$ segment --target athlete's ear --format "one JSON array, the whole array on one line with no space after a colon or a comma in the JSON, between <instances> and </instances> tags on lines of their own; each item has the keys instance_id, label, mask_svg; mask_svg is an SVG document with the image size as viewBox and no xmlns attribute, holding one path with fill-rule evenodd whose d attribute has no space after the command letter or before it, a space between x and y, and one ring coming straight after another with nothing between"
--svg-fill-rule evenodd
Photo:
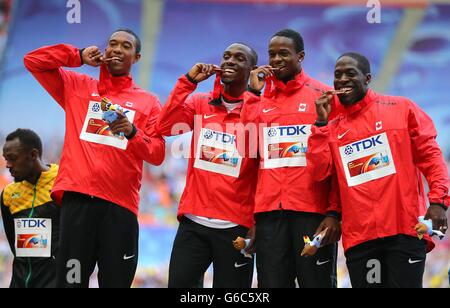
<instances>
[{"instance_id":1,"label":"athlete's ear","mask_svg":"<svg viewBox=\"0 0 450 308\"><path fill-rule=\"evenodd\" d=\"M32 160L36 160L39 159L39 151L37 149L33 149L30 151L30 155L32 159Z\"/></svg>"},{"instance_id":2,"label":"athlete's ear","mask_svg":"<svg viewBox=\"0 0 450 308\"><path fill-rule=\"evenodd\" d=\"M141 54L136 54L133 61L133 64L137 63L140 59L141 58Z\"/></svg>"},{"instance_id":3,"label":"athlete's ear","mask_svg":"<svg viewBox=\"0 0 450 308\"><path fill-rule=\"evenodd\" d=\"M368 86L370 84L372 77L370 73L367 73L365 76L365 85Z\"/></svg>"},{"instance_id":4,"label":"athlete's ear","mask_svg":"<svg viewBox=\"0 0 450 308\"><path fill-rule=\"evenodd\" d=\"M298 59L300 64L301 63L302 63L305 57L305 52L303 49L301 52L297 53Z\"/></svg>"}]
</instances>

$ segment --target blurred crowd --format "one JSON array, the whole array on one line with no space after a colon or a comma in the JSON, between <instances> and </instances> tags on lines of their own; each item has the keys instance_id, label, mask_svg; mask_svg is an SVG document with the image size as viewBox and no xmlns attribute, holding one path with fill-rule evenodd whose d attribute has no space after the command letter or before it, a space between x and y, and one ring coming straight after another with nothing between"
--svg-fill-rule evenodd
<instances>
[{"instance_id":1,"label":"blurred crowd","mask_svg":"<svg viewBox=\"0 0 450 308\"><path fill-rule=\"evenodd\" d=\"M2 59L2 56L6 46L7 40L8 27L9 23L11 6L12 6L12 0L0 0L0 59Z\"/></svg>"}]
</instances>

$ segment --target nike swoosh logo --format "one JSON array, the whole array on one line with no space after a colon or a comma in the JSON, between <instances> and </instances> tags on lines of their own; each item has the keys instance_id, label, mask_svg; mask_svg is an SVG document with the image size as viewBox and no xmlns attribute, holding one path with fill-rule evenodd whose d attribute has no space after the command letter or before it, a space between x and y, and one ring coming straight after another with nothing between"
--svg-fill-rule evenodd
<instances>
[{"instance_id":1,"label":"nike swoosh logo","mask_svg":"<svg viewBox=\"0 0 450 308\"><path fill-rule=\"evenodd\" d=\"M244 266L248 264L249 263L238 264L237 261L234 265L235 268L239 268Z\"/></svg>"},{"instance_id":2,"label":"nike swoosh logo","mask_svg":"<svg viewBox=\"0 0 450 308\"><path fill-rule=\"evenodd\" d=\"M267 113L272 111L278 108L276 106L275 108L269 109L263 109L263 113Z\"/></svg>"},{"instance_id":3,"label":"nike swoosh logo","mask_svg":"<svg viewBox=\"0 0 450 308\"><path fill-rule=\"evenodd\" d=\"M204 119L208 119L217 116L215 115L204 115Z\"/></svg>"},{"instance_id":4,"label":"nike swoosh logo","mask_svg":"<svg viewBox=\"0 0 450 308\"><path fill-rule=\"evenodd\" d=\"M131 259L135 257L135 255L129 256L124 255L123 258L123 260L127 260Z\"/></svg>"},{"instance_id":5,"label":"nike swoosh logo","mask_svg":"<svg viewBox=\"0 0 450 308\"><path fill-rule=\"evenodd\" d=\"M350 130L349 128L347 131L342 134L338 135L338 137L337 137L339 140L343 138Z\"/></svg>"},{"instance_id":6,"label":"nike swoosh logo","mask_svg":"<svg viewBox=\"0 0 450 308\"><path fill-rule=\"evenodd\" d=\"M319 266L323 265L327 263L331 262L331 260L323 261L325 262L320 262L320 260L317 260L316 265Z\"/></svg>"},{"instance_id":7,"label":"nike swoosh logo","mask_svg":"<svg viewBox=\"0 0 450 308\"><path fill-rule=\"evenodd\" d=\"M418 263L424 261L422 260L413 260L409 259L408 262L409 264L413 264Z\"/></svg>"}]
</instances>

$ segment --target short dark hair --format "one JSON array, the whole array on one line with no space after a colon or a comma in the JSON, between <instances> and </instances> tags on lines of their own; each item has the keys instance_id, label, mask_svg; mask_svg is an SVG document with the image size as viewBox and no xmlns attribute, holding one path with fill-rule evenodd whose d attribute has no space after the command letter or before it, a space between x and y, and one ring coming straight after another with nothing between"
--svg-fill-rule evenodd
<instances>
[{"instance_id":1,"label":"short dark hair","mask_svg":"<svg viewBox=\"0 0 450 308\"><path fill-rule=\"evenodd\" d=\"M21 144L21 145L31 151L33 149L37 149L39 153L39 157L42 158L43 149L42 144L42 142L39 136L33 131L29 129L20 129L20 128L11 133L6 137L6 141L12 141L18 138Z\"/></svg>"},{"instance_id":2,"label":"short dark hair","mask_svg":"<svg viewBox=\"0 0 450 308\"><path fill-rule=\"evenodd\" d=\"M249 44L241 42L237 42L233 44L237 44L245 46L250 49L251 61L252 62L251 65L253 66L257 65L258 61L258 55L257 53Z\"/></svg>"},{"instance_id":3,"label":"short dark hair","mask_svg":"<svg viewBox=\"0 0 450 308\"><path fill-rule=\"evenodd\" d=\"M343 54L336 60L339 60L344 57L349 57L355 60L359 69L364 75L369 74L371 73L371 69L369 60L363 55L359 53L355 52L348 52Z\"/></svg>"},{"instance_id":4,"label":"short dark hair","mask_svg":"<svg viewBox=\"0 0 450 308\"><path fill-rule=\"evenodd\" d=\"M136 53L139 54L140 54L142 46L141 41L138 35L132 30L128 28L120 28L112 33L111 36L116 33L119 32L125 32L131 35L135 38L136 44Z\"/></svg>"},{"instance_id":5,"label":"short dark hair","mask_svg":"<svg viewBox=\"0 0 450 308\"><path fill-rule=\"evenodd\" d=\"M272 37L273 38L277 36L290 38L291 39L293 40L295 46L296 52L299 52L304 51L304 41L301 35L297 31L290 29L283 29L274 34Z\"/></svg>"}]
</instances>

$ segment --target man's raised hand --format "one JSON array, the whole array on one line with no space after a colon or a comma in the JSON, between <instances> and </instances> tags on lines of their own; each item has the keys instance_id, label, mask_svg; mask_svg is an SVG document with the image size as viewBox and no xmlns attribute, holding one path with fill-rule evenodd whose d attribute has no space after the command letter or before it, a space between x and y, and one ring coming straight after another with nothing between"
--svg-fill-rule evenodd
<instances>
[{"instance_id":1,"label":"man's raised hand","mask_svg":"<svg viewBox=\"0 0 450 308\"><path fill-rule=\"evenodd\" d=\"M327 122L330 114L331 112L331 101L333 97L334 92L332 91L327 91L318 99L315 101L316 106L317 120L321 122Z\"/></svg>"},{"instance_id":2,"label":"man's raised hand","mask_svg":"<svg viewBox=\"0 0 450 308\"><path fill-rule=\"evenodd\" d=\"M84 64L96 67L100 66L103 62L103 58L104 58L103 54L97 46L90 46L86 48L85 48L82 53L82 59Z\"/></svg>"},{"instance_id":3,"label":"man's raised hand","mask_svg":"<svg viewBox=\"0 0 450 308\"><path fill-rule=\"evenodd\" d=\"M196 63L191 69L188 73L188 76L197 83L201 82L207 79L214 74L221 71L221 70L217 65L201 63Z\"/></svg>"},{"instance_id":4,"label":"man's raised hand","mask_svg":"<svg viewBox=\"0 0 450 308\"><path fill-rule=\"evenodd\" d=\"M274 70L276 70L269 65L262 65L264 66L260 66L250 72L250 87L255 90L260 92L263 88L265 83L266 78L269 77L273 76Z\"/></svg>"}]
</instances>

